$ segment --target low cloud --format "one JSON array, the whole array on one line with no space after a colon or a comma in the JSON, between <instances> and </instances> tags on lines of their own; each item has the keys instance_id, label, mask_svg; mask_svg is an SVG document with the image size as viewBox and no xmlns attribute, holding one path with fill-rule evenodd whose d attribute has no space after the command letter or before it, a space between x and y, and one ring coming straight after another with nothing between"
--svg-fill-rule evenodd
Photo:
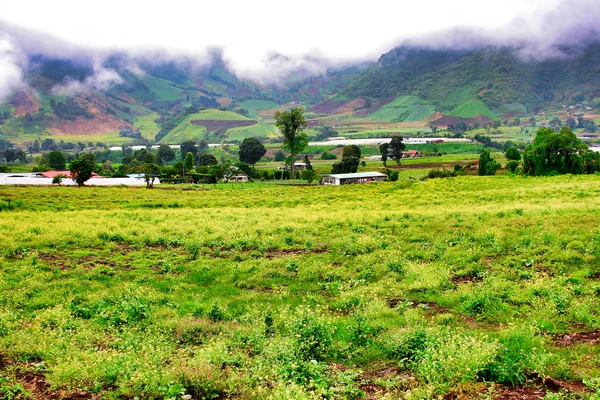
<instances>
[{"instance_id":1,"label":"low cloud","mask_svg":"<svg viewBox=\"0 0 600 400\"><path fill-rule=\"evenodd\" d=\"M27 57L19 48L13 38L5 34L0 34L0 101L4 101L15 91L25 87L23 68L27 61Z\"/></svg>"},{"instance_id":2,"label":"low cloud","mask_svg":"<svg viewBox=\"0 0 600 400\"><path fill-rule=\"evenodd\" d=\"M102 60L96 58L93 62L93 73L82 81L71 79L56 86L52 89L53 93L63 95L70 95L72 96L86 93L92 90L97 90L101 91L108 90L113 84L119 84L124 82L123 78L113 69L104 67Z\"/></svg>"}]
</instances>

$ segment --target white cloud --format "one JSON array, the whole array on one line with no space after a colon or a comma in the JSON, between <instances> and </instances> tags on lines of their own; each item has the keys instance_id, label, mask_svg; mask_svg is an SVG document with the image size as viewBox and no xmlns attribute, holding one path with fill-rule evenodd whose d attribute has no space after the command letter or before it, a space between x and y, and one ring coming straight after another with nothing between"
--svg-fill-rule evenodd
<instances>
[{"instance_id":1,"label":"white cloud","mask_svg":"<svg viewBox=\"0 0 600 400\"><path fill-rule=\"evenodd\" d=\"M92 89L101 90L107 90L114 84L118 84L124 81L122 77L114 70L103 66L102 60L95 58L93 64L93 74L89 76L82 82L75 80L69 80L54 87L52 92L63 95L75 95L85 93Z\"/></svg>"},{"instance_id":2,"label":"white cloud","mask_svg":"<svg viewBox=\"0 0 600 400\"><path fill-rule=\"evenodd\" d=\"M20 89L26 86L23 80L23 72L22 67L26 62L26 57L20 50L12 38L7 35L0 34L0 101L4 101L13 91Z\"/></svg>"}]
</instances>

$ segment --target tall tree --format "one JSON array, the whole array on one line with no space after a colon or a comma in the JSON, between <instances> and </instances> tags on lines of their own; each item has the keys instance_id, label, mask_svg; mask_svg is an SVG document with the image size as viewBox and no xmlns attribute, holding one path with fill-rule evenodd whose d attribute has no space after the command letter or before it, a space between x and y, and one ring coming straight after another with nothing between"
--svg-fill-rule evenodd
<instances>
[{"instance_id":1,"label":"tall tree","mask_svg":"<svg viewBox=\"0 0 600 400\"><path fill-rule=\"evenodd\" d=\"M348 145L343 147L342 158L353 157L360 159L361 157L361 150L359 146L355 145Z\"/></svg>"},{"instance_id":2,"label":"tall tree","mask_svg":"<svg viewBox=\"0 0 600 400\"><path fill-rule=\"evenodd\" d=\"M158 156L160 160L164 163L168 164L173 160L175 159L175 151L169 146L165 144L161 144L158 149Z\"/></svg>"},{"instance_id":3,"label":"tall tree","mask_svg":"<svg viewBox=\"0 0 600 400\"><path fill-rule=\"evenodd\" d=\"M389 144L389 148L391 151L394 159L398 165L400 164L400 160L402 156L402 153L406 147L401 136L394 136Z\"/></svg>"},{"instance_id":4,"label":"tall tree","mask_svg":"<svg viewBox=\"0 0 600 400\"><path fill-rule=\"evenodd\" d=\"M263 144L254 138L245 138L241 144L239 150L239 158L241 162L246 163L253 165L261 159L266 153L266 149Z\"/></svg>"},{"instance_id":5,"label":"tall tree","mask_svg":"<svg viewBox=\"0 0 600 400\"><path fill-rule=\"evenodd\" d=\"M553 174L563 174L567 173L578 174L585 172L586 168L584 161L587 152L589 152L586 145L582 143L568 127L564 127L558 133L548 128L540 128L537 133L533 143L526 148L523 157L523 172L528 175L539 176Z\"/></svg>"},{"instance_id":6,"label":"tall tree","mask_svg":"<svg viewBox=\"0 0 600 400\"><path fill-rule=\"evenodd\" d=\"M180 152L181 150L181 156L182 162L187 155L187 153L191 152L194 158L197 155L198 151L198 147L196 146L196 142L191 140L187 140L189 141L184 141L181 145Z\"/></svg>"},{"instance_id":7,"label":"tall tree","mask_svg":"<svg viewBox=\"0 0 600 400\"><path fill-rule=\"evenodd\" d=\"M284 112L276 112L274 116L276 121L275 124L276 126L284 137L283 147L290 152L290 176L294 177L294 166L296 155L302 151L308 145L308 139L304 130L307 126L305 117L304 116L304 109L300 108L294 108Z\"/></svg>"},{"instance_id":8,"label":"tall tree","mask_svg":"<svg viewBox=\"0 0 600 400\"><path fill-rule=\"evenodd\" d=\"M379 147L380 152L381 154L381 158L384 166L386 166L387 161L388 157L389 147L389 143L381 143Z\"/></svg>"},{"instance_id":9,"label":"tall tree","mask_svg":"<svg viewBox=\"0 0 600 400\"><path fill-rule=\"evenodd\" d=\"M48 164L51 169L56 170L65 170L66 168L66 159L63 153L59 151L55 150L54 150L48 153Z\"/></svg>"},{"instance_id":10,"label":"tall tree","mask_svg":"<svg viewBox=\"0 0 600 400\"><path fill-rule=\"evenodd\" d=\"M72 177L72 179L76 182L78 186L83 186L85 182L91 178L93 171L95 167L95 158L93 154L87 153L88 154L81 155L75 160L71 163L70 170Z\"/></svg>"},{"instance_id":11,"label":"tall tree","mask_svg":"<svg viewBox=\"0 0 600 400\"><path fill-rule=\"evenodd\" d=\"M479 159L478 174L479 176L495 175L496 171L500 168L500 164L496 162L496 160L491 157L489 149L484 149L481 154Z\"/></svg>"},{"instance_id":12,"label":"tall tree","mask_svg":"<svg viewBox=\"0 0 600 400\"><path fill-rule=\"evenodd\" d=\"M186 173L188 173L192 171L194 167L194 155L190 152L188 152L185 157L184 162L184 166Z\"/></svg>"}]
</instances>

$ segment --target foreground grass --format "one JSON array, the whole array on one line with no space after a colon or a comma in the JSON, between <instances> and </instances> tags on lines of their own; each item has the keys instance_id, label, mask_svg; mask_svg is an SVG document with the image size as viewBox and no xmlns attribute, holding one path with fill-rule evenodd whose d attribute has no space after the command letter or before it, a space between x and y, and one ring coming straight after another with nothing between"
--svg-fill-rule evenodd
<instances>
[{"instance_id":1,"label":"foreground grass","mask_svg":"<svg viewBox=\"0 0 600 400\"><path fill-rule=\"evenodd\" d=\"M429 398L448 393L469 397L503 395L504 385L529 386L557 381L565 394L548 394L548 398L592 398L598 395L600 368L597 337L600 327L600 180L597 176L548 178L472 177L337 187L295 187L256 185L249 189L193 190L153 190L120 188L0 187L0 228L3 233L0 266L0 396L11 391L22 397L35 390L24 377L36 374L48 382L46 393L97 394L104 398L131 397L179 397L185 392L196 398L416 398Z\"/></svg>"}]
</instances>

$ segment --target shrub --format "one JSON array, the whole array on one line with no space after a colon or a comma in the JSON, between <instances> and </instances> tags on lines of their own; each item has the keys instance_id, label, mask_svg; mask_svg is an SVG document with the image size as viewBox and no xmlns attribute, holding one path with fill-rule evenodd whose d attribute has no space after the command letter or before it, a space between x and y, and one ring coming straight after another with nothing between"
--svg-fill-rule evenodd
<instances>
[{"instance_id":1,"label":"shrub","mask_svg":"<svg viewBox=\"0 0 600 400\"><path fill-rule=\"evenodd\" d=\"M321 159L324 160L333 160L337 159L337 156L334 154L329 153L325 152L323 154L322 152Z\"/></svg>"},{"instance_id":2,"label":"shrub","mask_svg":"<svg viewBox=\"0 0 600 400\"><path fill-rule=\"evenodd\" d=\"M290 329L295 339L295 348L299 357L307 361L314 360L322 360L327 357L332 341L332 333L329 324L325 323L314 310L303 307L299 307L291 318L290 325Z\"/></svg>"},{"instance_id":3,"label":"shrub","mask_svg":"<svg viewBox=\"0 0 600 400\"><path fill-rule=\"evenodd\" d=\"M511 173L516 173L518 166L519 168L520 162L521 161L517 161L513 160L511 161L509 161L506 165L506 169Z\"/></svg>"},{"instance_id":4,"label":"shrub","mask_svg":"<svg viewBox=\"0 0 600 400\"><path fill-rule=\"evenodd\" d=\"M459 334L445 334L429 344L417 365L416 371L418 376L428 383L434 385L438 393L445 393L448 388L460 383L478 380L478 376L494 359L496 355L496 343L487 342L478 338Z\"/></svg>"},{"instance_id":5,"label":"shrub","mask_svg":"<svg viewBox=\"0 0 600 400\"><path fill-rule=\"evenodd\" d=\"M506 333L500 338L497 356L493 362L489 365L483 376L495 382L514 385L526 382L528 376L533 372L539 372L543 367L540 352L542 345L541 340L535 336L531 329L513 329Z\"/></svg>"}]
</instances>

